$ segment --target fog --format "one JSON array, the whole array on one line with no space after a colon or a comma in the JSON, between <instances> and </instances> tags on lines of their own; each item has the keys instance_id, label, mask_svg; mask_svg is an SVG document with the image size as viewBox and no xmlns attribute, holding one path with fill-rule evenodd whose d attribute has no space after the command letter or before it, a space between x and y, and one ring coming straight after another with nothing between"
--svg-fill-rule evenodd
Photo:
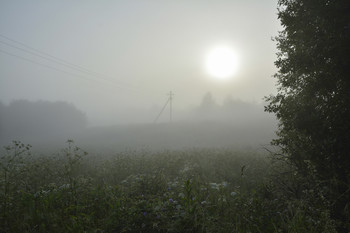
<instances>
[{"instance_id":1,"label":"fog","mask_svg":"<svg viewBox=\"0 0 350 233\"><path fill-rule=\"evenodd\" d=\"M37 151L46 151L56 150L62 146L66 140L73 139L81 146L90 151L99 152L107 152L145 149L150 151L155 150L173 149L178 150L196 148L216 148L220 147L231 148L265 148L269 142L273 138L276 122L272 116L263 112L263 105L255 103L249 103L229 98L222 104L217 104L211 94L207 93L199 105L191 109L182 112L180 120L170 121L170 112L166 107L161 117L166 118L168 122L154 122L134 124L125 124L105 126L88 126L86 115L70 103L41 101L33 102L22 100L13 101L8 105L0 104L0 143L5 146L13 140L17 140L27 143L32 144Z\"/></svg>"},{"instance_id":2,"label":"fog","mask_svg":"<svg viewBox=\"0 0 350 233\"><path fill-rule=\"evenodd\" d=\"M276 70L273 63L276 58L276 45L271 39L280 28L277 18L276 1L243 0L225 1L123 1L34 1L13 0L0 3L0 144L5 145L16 139L33 145L37 148L61 147L67 139L74 139L77 144L90 150L165 149L178 149L198 147L261 147L268 144L273 137L276 124L274 117L264 112L264 97L276 91L273 75ZM233 50L237 59L237 71L225 80L209 73L205 64L207 54L212 49L224 45ZM174 95L170 104L168 94L171 90Z\"/></svg>"}]
</instances>

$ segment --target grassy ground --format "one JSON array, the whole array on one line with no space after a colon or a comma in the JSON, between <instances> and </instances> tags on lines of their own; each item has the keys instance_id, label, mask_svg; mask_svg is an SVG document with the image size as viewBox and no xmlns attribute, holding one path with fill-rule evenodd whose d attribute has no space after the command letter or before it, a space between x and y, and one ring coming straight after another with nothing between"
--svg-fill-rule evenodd
<instances>
[{"instance_id":1,"label":"grassy ground","mask_svg":"<svg viewBox=\"0 0 350 233\"><path fill-rule=\"evenodd\" d=\"M67 147L55 156L46 156L30 155L30 146L16 142L5 148L1 155L1 206L0 232L253 232L334 232L335 223L329 217L326 201L322 199L322 193L301 186L305 183L293 169L280 162L273 163L266 155L248 152L225 150L206 150L166 151L155 153L144 151L120 153L112 156L90 155L75 146L72 141L68 141Z\"/></svg>"}]
</instances>

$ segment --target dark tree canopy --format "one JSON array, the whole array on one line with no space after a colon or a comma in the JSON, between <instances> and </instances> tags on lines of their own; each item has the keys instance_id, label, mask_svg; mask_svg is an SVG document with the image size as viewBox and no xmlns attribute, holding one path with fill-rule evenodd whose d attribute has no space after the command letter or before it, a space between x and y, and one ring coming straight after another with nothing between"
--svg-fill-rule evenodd
<instances>
[{"instance_id":1,"label":"dark tree canopy","mask_svg":"<svg viewBox=\"0 0 350 233\"><path fill-rule=\"evenodd\" d=\"M25 100L16 100L7 105L0 104L0 142L4 141L5 142L16 139L17 140L26 140L37 141L46 140L50 138L65 137L69 137L80 130L84 129L87 124L87 120L85 114L79 110L74 105L64 102L55 102L41 101L33 102Z\"/></svg>"},{"instance_id":2,"label":"dark tree canopy","mask_svg":"<svg viewBox=\"0 0 350 233\"><path fill-rule=\"evenodd\" d=\"M278 58L275 64L279 71L275 75L278 85L278 93L267 98L269 104L265 110L275 113L280 123L278 133L278 139L274 140L273 144L280 146L284 155L305 175L313 171L323 182L328 184L333 193L334 209L342 206L340 215L344 216L346 212L350 212L350 203L345 200L350 200L350 12L350 0L280 0L278 16L284 28L276 38L278 51Z\"/></svg>"}]
</instances>

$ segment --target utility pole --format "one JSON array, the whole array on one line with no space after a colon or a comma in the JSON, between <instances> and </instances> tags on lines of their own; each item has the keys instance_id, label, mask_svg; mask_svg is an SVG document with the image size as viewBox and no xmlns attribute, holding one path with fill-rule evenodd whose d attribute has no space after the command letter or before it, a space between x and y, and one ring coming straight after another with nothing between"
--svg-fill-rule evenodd
<instances>
[{"instance_id":1,"label":"utility pole","mask_svg":"<svg viewBox=\"0 0 350 233\"><path fill-rule=\"evenodd\" d=\"M170 109L170 122L172 122L172 100L174 95L172 91L170 91L169 95L168 93L169 97Z\"/></svg>"},{"instance_id":2,"label":"utility pole","mask_svg":"<svg viewBox=\"0 0 350 233\"><path fill-rule=\"evenodd\" d=\"M170 122L172 122L172 102L174 94L171 90L168 95L167 93L168 97L169 96L165 104L160 112L154 121L155 124L159 118L168 104L169 102L170 104Z\"/></svg>"}]
</instances>

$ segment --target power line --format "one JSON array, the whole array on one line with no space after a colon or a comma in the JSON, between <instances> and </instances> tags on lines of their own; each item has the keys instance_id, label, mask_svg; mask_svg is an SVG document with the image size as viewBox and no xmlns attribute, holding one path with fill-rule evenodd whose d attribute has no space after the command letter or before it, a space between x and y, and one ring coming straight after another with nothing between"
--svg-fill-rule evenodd
<instances>
[{"instance_id":1,"label":"power line","mask_svg":"<svg viewBox=\"0 0 350 233\"><path fill-rule=\"evenodd\" d=\"M59 58L48 53L41 51L26 44L18 41L2 34L0 34L0 38L1 37L15 44L20 45L18 46L14 45L4 41L0 40L0 43L4 44L8 46L22 51L27 53L55 63L73 70L84 73L83 75L77 74L48 65L36 61L19 55L14 54L4 50L1 50L1 52L13 57L24 60L31 63L50 69L76 77L87 80L92 81L104 81L119 89L123 89L146 96L149 96L149 93L142 89L137 89L126 83L123 83L112 81L113 78L91 70L75 64L61 58ZM86 77L87 74L91 77L95 77L95 79L93 78ZM107 76L109 78L103 78Z\"/></svg>"},{"instance_id":2,"label":"power line","mask_svg":"<svg viewBox=\"0 0 350 233\"><path fill-rule=\"evenodd\" d=\"M160 112L154 121L155 124L165 109L169 102L170 104L170 122L172 122L172 101L174 94L172 92L171 90L170 93L167 95L169 96L165 104Z\"/></svg>"},{"instance_id":3,"label":"power line","mask_svg":"<svg viewBox=\"0 0 350 233\"><path fill-rule=\"evenodd\" d=\"M171 90L170 93L167 95L169 95L170 109L170 122L172 122L172 100L174 95Z\"/></svg>"},{"instance_id":4,"label":"power line","mask_svg":"<svg viewBox=\"0 0 350 233\"><path fill-rule=\"evenodd\" d=\"M169 98L168 98L165 104L160 112L154 121L155 124L159 118L166 107L169 102Z\"/></svg>"},{"instance_id":5,"label":"power line","mask_svg":"<svg viewBox=\"0 0 350 233\"><path fill-rule=\"evenodd\" d=\"M44 67L50 69L60 72L76 77L87 80L92 81L96 81L98 80L88 78L84 76L76 74L60 69L41 63L24 57L5 51L1 49L0 48L0 52L9 56L11 56L28 62L36 65ZM168 95L169 97L166 102L162 109L154 121L155 124L165 109L168 103L170 102L170 121L172 121L172 98L174 94L171 91ZM116 86L114 87L121 88L126 88L121 86Z\"/></svg>"},{"instance_id":6,"label":"power line","mask_svg":"<svg viewBox=\"0 0 350 233\"><path fill-rule=\"evenodd\" d=\"M4 44L10 47L23 51L27 53L44 59L61 65L69 68L72 69L89 74L90 73L80 69L77 69L75 68L70 65L68 65L64 63L60 62L55 59L52 59L45 56L39 55L41 54L34 53L28 50L12 45L6 42L0 40L0 43ZM107 80L106 78L105 80Z\"/></svg>"},{"instance_id":7,"label":"power line","mask_svg":"<svg viewBox=\"0 0 350 233\"><path fill-rule=\"evenodd\" d=\"M95 72L80 66L67 61L61 58L59 58L55 56L49 54L45 52L41 51L23 43L8 37L1 34L0 33L0 37L2 37L10 41L21 45L22 46L35 52L51 58L52 60L57 61L61 64L66 64L64 65L75 67L88 72L97 74L97 72Z\"/></svg>"},{"instance_id":8,"label":"power line","mask_svg":"<svg viewBox=\"0 0 350 233\"><path fill-rule=\"evenodd\" d=\"M32 55L37 56L43 59L47 60L51 62L54 62L61 65L77 71L82 72L84 73L109 82L114 83L109 79L102 77L103 76L108 77L104 75L94 71L88 69L65 60L49 54L45 52L41 51L23 43L8 37L4 35L0 34L0 37L4 38L12 42L20 45L28 49L26 49L13 45L3 41L0 41L0 43L2 43L8 46L25 52ZM124 86L124 88L129 89L131 90L130 86L129 88ZM120 83L119 86L123 86Z\"/></svg>"},{"instance_id":9,"label":"power line","mask_svg":"<svg viewBox=\"0 0 350 233\"><path fill-rule=\"evenodd\" d=\"M80 75L76 74L60 69L44 64L27 58L11 53L8 52L0 49L0 52L10 56L15 57L19 59L24 60L31 63L44 67L50 69L67 74L73 76L83 79L91 81L97 81L96 79L92 79L85 76ZM127 89L133 91L133 90L126 87L115 85L117 84L113 84L113 86L118 88Z\"/></svg>"}]
</instances>

